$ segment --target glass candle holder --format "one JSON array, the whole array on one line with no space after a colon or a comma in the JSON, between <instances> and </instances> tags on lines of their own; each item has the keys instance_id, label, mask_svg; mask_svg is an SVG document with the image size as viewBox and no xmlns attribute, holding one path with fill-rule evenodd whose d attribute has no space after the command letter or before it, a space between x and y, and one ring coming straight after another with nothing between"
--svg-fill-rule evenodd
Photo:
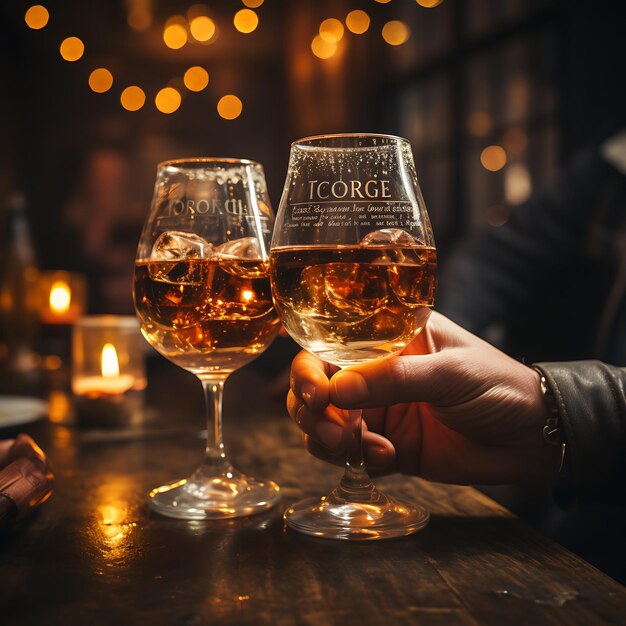
<instances>
[{"instance_id":1,"label":"glass candle holder","mask_svg":"<svg viewBox=\"0 0 626 626\"><path fill-rule=\"evenodd\" d=\"M80 317L73 326L72 357L73 364L72 381L77 424L101 427L135 426L141 422L143 413L143 391L146 385L144 342L139 329L137 318L107 315Z\"/></svg>"},{"instance_id":2,"label":"glass candle holder","mask_svg":"<svg viewBox=\"0 0 626 626\"><path fill-rule=\"evenodd\" d=\"M40 316L42 324L65 325L73 324L86 310L86 281L84 275L59 270L41 272L39 280L41 304Z\"/></svg>"}]
</instances>

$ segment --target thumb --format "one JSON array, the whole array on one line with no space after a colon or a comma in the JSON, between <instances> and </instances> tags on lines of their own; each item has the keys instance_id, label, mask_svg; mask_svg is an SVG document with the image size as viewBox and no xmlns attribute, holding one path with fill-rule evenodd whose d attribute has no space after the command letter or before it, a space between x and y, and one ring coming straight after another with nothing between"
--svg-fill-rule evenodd
<instances>
[{"instance_id":1,"label":"thumb","mask_svg":"<svg viewBox=\"0 0 626 626\"><path fill-rule=\"evenodd\" d=\"M330 399L332 404L343 409L382 407L404 402L428 402L434 404L449 404L452 396L457 396L460 370L463 364L450 350L426 355L404 355L354 366L339 371L330 380Z\"/></svg>"}]
</instances>

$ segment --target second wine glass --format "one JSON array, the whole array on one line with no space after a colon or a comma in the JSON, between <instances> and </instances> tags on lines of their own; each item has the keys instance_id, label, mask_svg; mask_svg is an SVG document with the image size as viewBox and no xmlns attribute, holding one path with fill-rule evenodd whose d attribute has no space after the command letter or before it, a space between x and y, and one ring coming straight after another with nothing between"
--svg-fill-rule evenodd
<instances>
[{"instance_id":1,"label":"second wine glass","mask_svg":"<svg viewBox=\"0 0 626 626\"><path fill-rule=\"evenodd\" d=\"M266 349L278 331L279 325L272 303L268 273L268 250L273 222L262 165L248 160L204 158L164 162L159 166L152 205L139 242L134 282L134 300L143 335L156 350L177 365L193 373L200 379L205 393L208 424L208 437L204 461L191 477L155 488L149 495L149 505L166 516L188 519L225 518L248 515L272 506L279 500L279 488L274 482L260 482L236 470L227 459L222 439L222 398L224 383L230 374L255 358Z\"/></svg>"},{"instance_id":2,"label":"second wine glass","mask_svg":"<svg viewBox=\"0 0 626 626\"><path fill-rule=\"evenodd\" d=\"M311 137L292 143L289 167L277 218L270 257L272 289L276 309L287 331L302 347L327 362L342 367L397 354L424 328L433 306L436 282L436 257L432 230L419 189L410 146L406 140L394 136L345 134ZM345 413L353 432L344 474L338 487L328 496L312 498L295 504L284 513L288 526L314 536L342 539L380 539L409 534L428 524L428 512L415 504L394 499L377 490L366 472L361 446L361 411L350 411Z\"/></svg>"}]
</instances>

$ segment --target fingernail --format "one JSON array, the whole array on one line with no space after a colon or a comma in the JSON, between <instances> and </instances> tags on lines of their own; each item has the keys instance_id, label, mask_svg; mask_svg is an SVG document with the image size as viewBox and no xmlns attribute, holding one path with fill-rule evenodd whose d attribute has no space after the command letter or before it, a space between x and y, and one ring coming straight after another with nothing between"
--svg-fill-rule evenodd
<instances>
[{"instance_id":1,"label":"fingernail","mask_svg":"<svg viewBox=\"0 0 626 626\"><path fill-rule=\"evenodd\" d=\"M303 383L301 390L301 394L302 398L305 403L309 408L313 408L314 401L316 392L315 385L311 383Z\"/></svg>"},{"instance_id":2,"label":"fingernail","mask_svg":"<svg viewBox=\"0 0 626 626\"><path fill-rule=\"evenodd\" d=\"M317 436L320 442L327 447L333 449L339 448L343 437L343 429L338 425L328 422L323 422L318 424L316 430Z\"/></svg>"},{"instance_id":3,"label":"fingernail","mask_svg":"<svg viewBox=\"0 0 626 626\"><path fill-rule=\"evenodd\" d=\"M341 404L356 404L366 399L368 395L368 388L364 377L356 372L347 370L338 372L334 377L334 386L337 399Z\"/></svg>"}]
</instances>

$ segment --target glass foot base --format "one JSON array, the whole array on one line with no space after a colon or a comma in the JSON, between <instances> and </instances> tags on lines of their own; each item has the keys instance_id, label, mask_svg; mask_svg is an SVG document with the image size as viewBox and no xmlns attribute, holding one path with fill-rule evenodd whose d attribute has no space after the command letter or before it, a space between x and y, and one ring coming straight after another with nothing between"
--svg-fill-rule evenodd
<instances>
[{"instance_id":1,"label":"glass foot base","mask_svg":"<svg viewBox=\"0 0 626 626\"><path fill-rule=\"evenodd\" d=\"M347 540L377 540L404 536L415 532L427 526L430 517L427 511L413 504L390 498L376 490L371 495L367 502L356 502L347 500L338 495L338 489L328 496L320 498L311 498L298 502L286 510L284 517L286 524L293 529L306 534L323 538Z\"/></svg>"},{"instance_id":2,"label":"glass foot base","mask_svg":"<svg viewBox=\"0 0 626 626\"><path fill-rule=\"evenodd\" d=\"M148 502L151 509L165 516L188 520L211 519L225 519L252 515L274 506L280 499L280 487L272 481L260 482L233 469L216 475L209 472L204 468L200 468L190 478L177 481L155 488L149 493Z\"/></svg>"}]
</instances>

